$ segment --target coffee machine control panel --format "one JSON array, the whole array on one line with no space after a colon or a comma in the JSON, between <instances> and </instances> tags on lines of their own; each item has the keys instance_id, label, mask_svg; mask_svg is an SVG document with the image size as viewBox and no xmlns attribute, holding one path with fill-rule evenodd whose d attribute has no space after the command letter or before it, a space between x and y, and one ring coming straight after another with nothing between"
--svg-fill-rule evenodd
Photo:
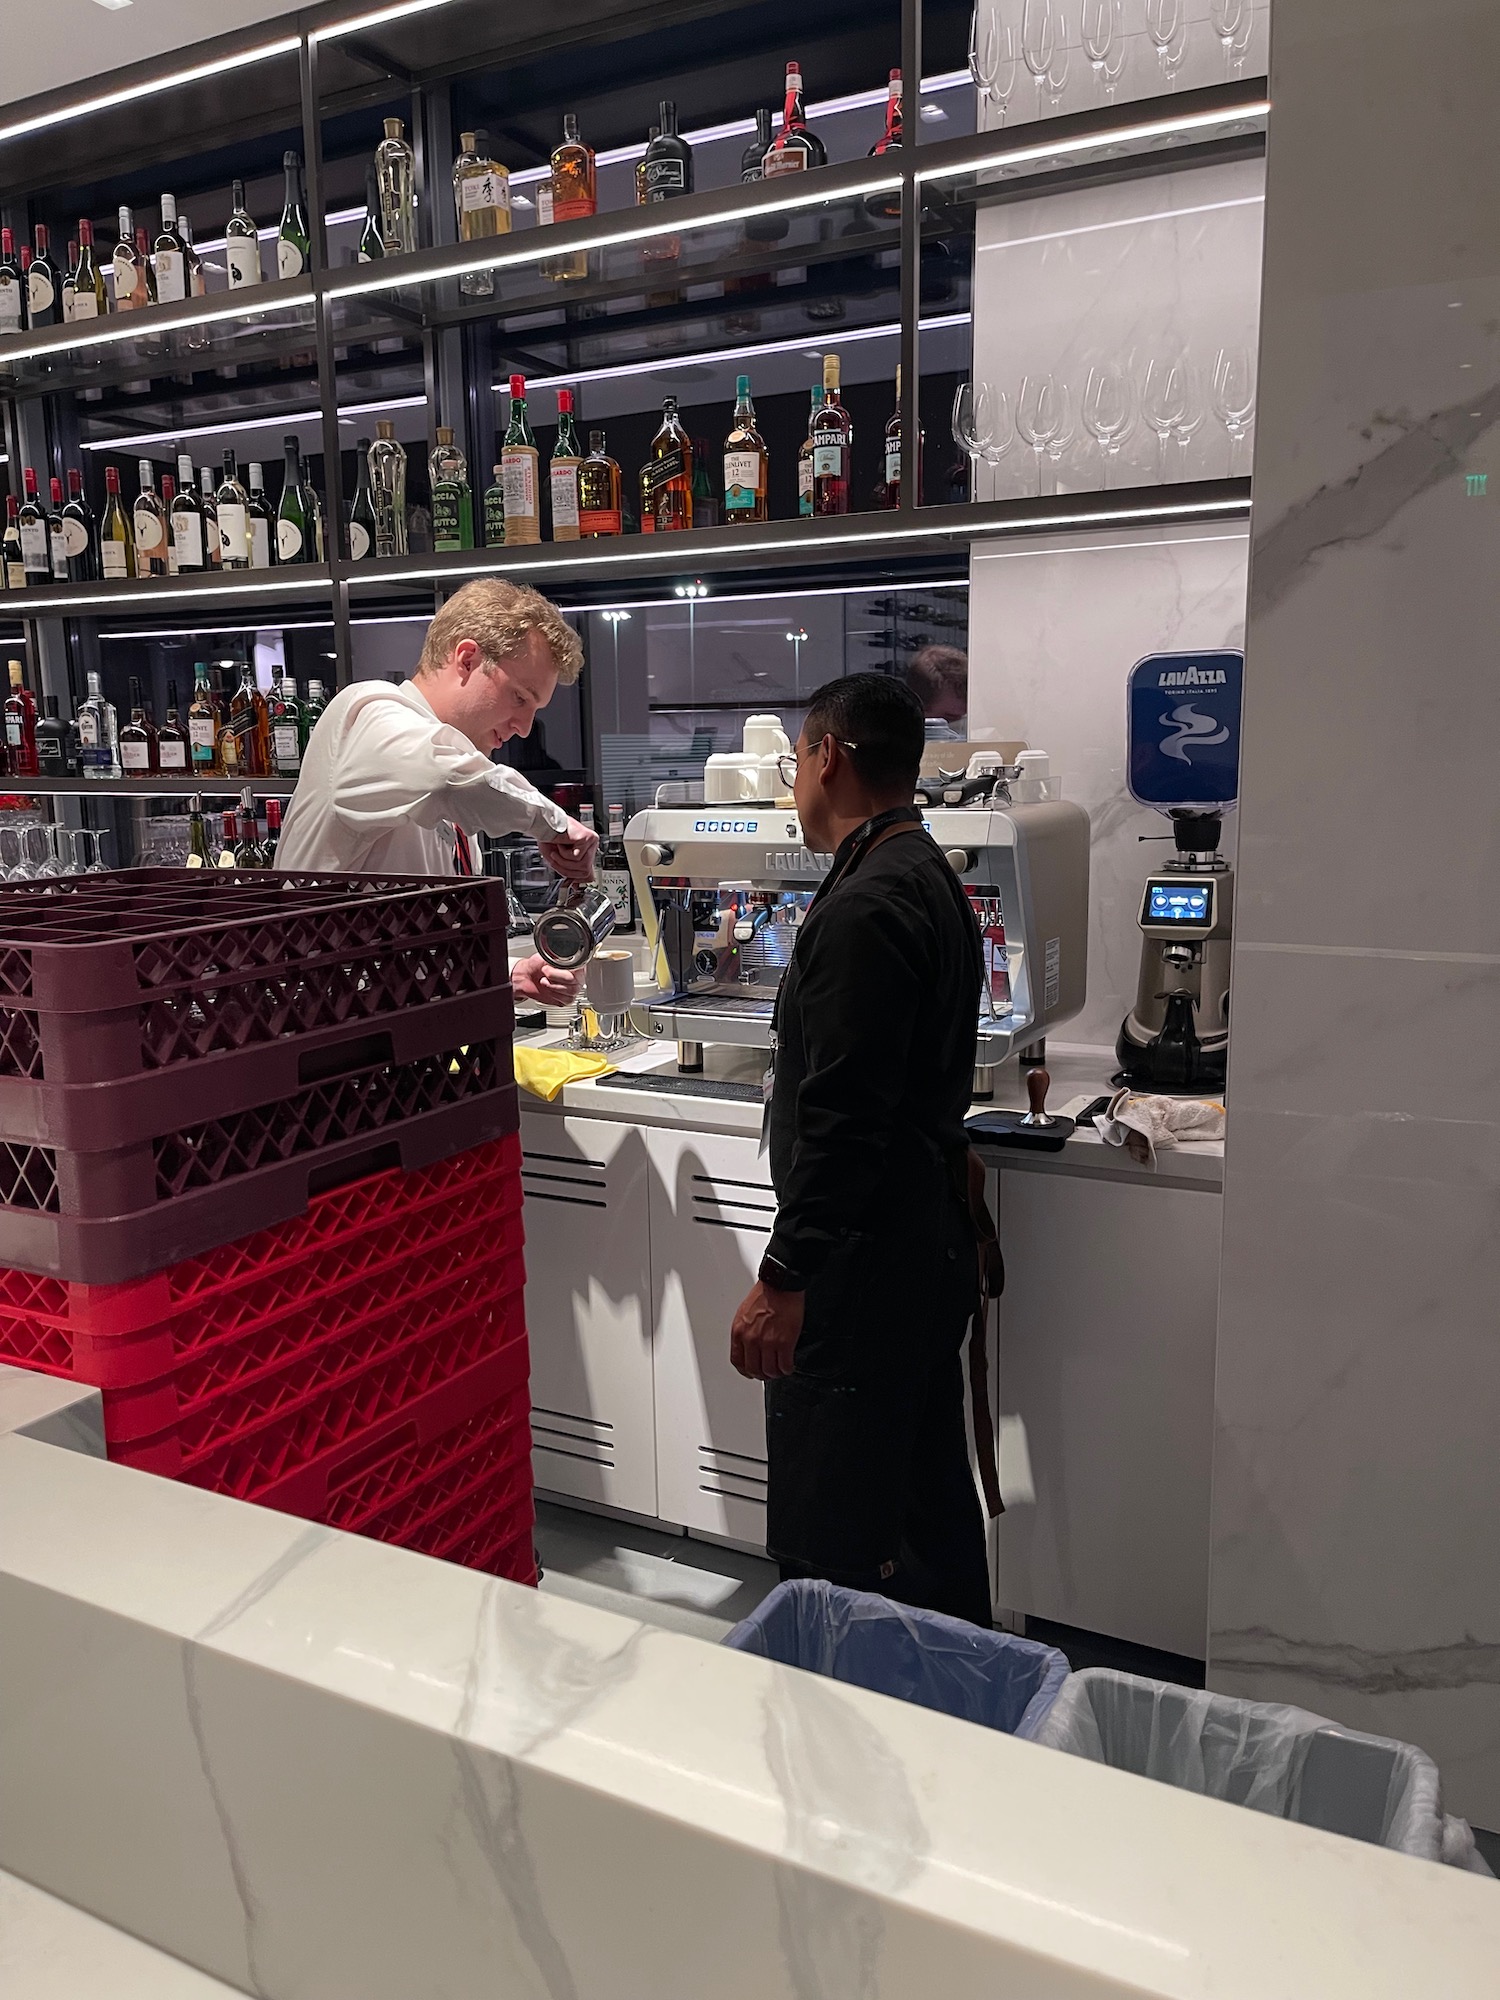
<instances>
[{"instance_id":1,"label":"coffee machine control panel","mask_svg":"<svg viewBox=\"0 0 1500 2000\"><path fill-rule=\"evenodd\" d=\"M1139 924L1148 936L1205 939L1211 935L1217 922L1218 884L1214 879L1181 875L1163 875L1149 878L1146 883Z\"/></svg>"}]
</instances>

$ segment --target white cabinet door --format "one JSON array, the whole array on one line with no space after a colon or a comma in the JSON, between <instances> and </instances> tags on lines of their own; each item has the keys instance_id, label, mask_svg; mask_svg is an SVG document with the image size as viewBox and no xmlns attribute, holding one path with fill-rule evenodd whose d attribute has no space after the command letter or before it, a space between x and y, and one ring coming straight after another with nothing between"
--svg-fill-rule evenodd
<instances>
[{"instance_id":1,"label":"white cabinet door","mask_svg":"<svg viewBox=\"0 0 1500 2000\"><path fill-rule=\"evenodd\" d=\"M752 1284L771 1230L775 1205L756 1139L659 1129L650 1130L652 1267L658 1302L654 1363L659 1511L662 1519L762 1547L765 1539L766 1444L762 1386L738 1376L729 1362L731 1316Z\"/></svg>"},{"instance_id":2,"label":"white cabinet door","mask_svg":"<svg viewBox=\"0 0 1500 2000\"><path fill-rule=\"evenodd\" d=\"M526 1301L530 1345L534 1477L539 1488L650 1515L657 1513L652 1377L647 1154L641 1128L593 1119L534 1114L521 1118L528 1275Z\"/></svg>"}]
</instances>

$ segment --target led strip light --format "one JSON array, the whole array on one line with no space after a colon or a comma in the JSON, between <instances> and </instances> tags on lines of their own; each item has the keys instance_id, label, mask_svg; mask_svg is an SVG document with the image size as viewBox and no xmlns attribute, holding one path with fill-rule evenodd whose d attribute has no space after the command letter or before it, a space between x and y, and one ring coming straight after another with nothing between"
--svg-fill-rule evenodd
<instances>
[{"instance_id":1,"label":"led strip light","mask_svg":"<svg viewBox=\"0 0 1500 2000\"><path fill-rule=\"evenodd\" d=\"M1003 149L959 164L924 168L918 163L916 174L918 183L956 181L995 167L1051 160L1098 150L1103 146L1170 136L1193 135L1268 115L1271 107L1268 100L1259 100L1245 105L1150 120L1097 133Z\"/></svg>"},{"instance_id":2,"label":"led strip light","mask_svg":"<svg viewBox=\"0 0 1500 2000\"><path fill-rule=\"evenodd\" d=\"M93 332L77 332L78 321L69 325L70 338L66 343L5 345L0 354L5 363L51 355L65 356L77 350L147 338L180 329L233 319L248 320L263 310L268 316L290 307L313 304L313 294L310 285L288 285L288 296L276 298L274 304L248 309L241 304L203 311L201 300L186 301L181 312L168 317L154 318L145 329L129 325L130 315L112 315ZM180 361L186 357L162 357L147 355L142 357L143 366L162 358ZM287 333L304 331L312 339L314 330L310 328L286 328Z\"/></svg>"},{"instance_id":3,"label":"led strip light","mask_svg":"<svg viewBox=\"0 0 1500 2000\"><path fill-rule=\"evenodd\" d=\"M285 411L271 415L120 437L81 443L80 450L90 452L115 452L129 456L133 447L148 444L178 442L197 437L225 435L246 430L321 422L321 410ZM390 410L426 406L426 396L410 396L367 403L341 406L338 412L340 422L352 424L357 416Z\"/></svg>"},{"instance_id":4,"label":"led strip light","mask_svg":"<svg viewBox=\"0 0 1500 2000\"><path fill-rule=\"evenodd\" d=\"M134 101L299 50L299 36L286 36L272 42L113 91L0 127L0 143Z\"/></svg>"}]
</instances>

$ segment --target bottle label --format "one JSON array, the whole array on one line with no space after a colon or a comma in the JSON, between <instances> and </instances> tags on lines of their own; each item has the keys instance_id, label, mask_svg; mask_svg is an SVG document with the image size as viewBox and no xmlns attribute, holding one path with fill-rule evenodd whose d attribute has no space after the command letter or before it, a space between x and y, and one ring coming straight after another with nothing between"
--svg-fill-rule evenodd
<instances>
[{"instance_id":1,"label":"bottle label","mask_svg":"<svg viewBox=\"0 0 1500 2000\"><path fill-rule=\"evenodd\" d=\"M537 517L536 469L536 453L533 448L523 447L505 447L502 454L502 482L507 522Z\"/></svg>"},{"instance_id":2,"label":"bottle label","mask_svg":"<svg viewBox=\"0 0 1500 2000\"><path fill-rule=\"evenodd\" d=\"M172 518L174 546L179 569L201 570L204 566L203 521L197 510L184 510L174 513Z\"/></svg>"},{"instance_id":3,"label":"bottle label","mask_svg":"<svg viewBox=\"0 0 1500 2000\"><path fill-rule=\"evenodd\" d=\"M808 162L807 152L800 146L773 146L764 157L763 174L765 178L779 177L784 174L806 170Z\"/></svg>"},{"instance_id":4,"label":"bottle label","mask_svg":"<svg viewBox=\"0 0 1500 2000\"><path fill-rule=\"evenodd\" d=\"M55 579L67 580L68 574L68 552L65 537L60 523L51 529L49 538L50 544L52 574Z\"/></svg>"},{"instance_id":5,"label":"bottle label","mask_svg":"<svg viewBox=\"0 0 1500 2000\"><path fill-rule=\"evenodd\" d=\"M162 737L159 741L159 765L162 772L185 772L187 763L186 745L178 738Z\"/></svg>"},{"instance_id":6,"label":"bottle label","mask_svg":"<svg viewBox=\"0 0 1500 2000\"><path fill-rule=\"evenodd\" d=\"M95 319L99 316L97 297L95 291L91 288L86 290L76 291L72 294L72 302L69 317L75 322Z\"/></svg>"},{"instance_id":7,"label":"bottle label","mask_svg":"<svg viewBox=\"0 0 1500 2000\"><path fill-rule=\"evenodd\" d=\"M194 765L207 765L213 762L216 732L212 717L197 716L189 718L188 731Z\"/></svg>"},{"instance_id":8,"label":"bottle label","mask_svg":"<svg viewBox=\"0 0 1500 2000\"><path fill-rule=\"evenodd\" d=\"M352 521L350 525L350 540L351 556L353 560L360 560L369 556L371 549L371 538L369 530L360 522Z\"/></svg>"},{"instance_id":9,"label":"bottle label","mask_svg":"<svg viewBox=\"0 0 1500 2000\"><path fill-rule=\"evenodd\" d=\"M554 193L549 181L543 181L537 186L536 195L538 226L550 226L554 220Z\"/></svg>"},{"instance_id":10,"label":"bottle label","mask_svg":"<svg viewBox=\"0 0 1500 2000\"><path fill-rule=\"evenodd\" d=\"M19 748L23 741L23 721L21 715L7 714L5 721L5 735L7 744L12 748Z\"/></svg>"},{"instance_id":11,"label":"bottle label","mask_svg":"<svg viewBox=\"0 0 1500 2000\"><path fill-rule=\"evenodd\" d=\"M812 455L812 473L814 478L832 477L836 478L843 475L843 446L835 444L820 444L815 446Z\"/></svg>"},{"instance_id":12,"label":"bottle label","mask_svg":"<svg viewBox=\"0 0 1500 2000\"><path fill-rule=\"evenodd\" d=\"M217 505L221 561L248 567L248 517L246 507L238 502L221 502Z\"/></svg>"},{"instance_id":13,"label":"bottle label","mask_svg":"<svg viewBox=\"0 0 1500 2000\"><path fill-rule=\"evenodd\" d=\"M742 452L726 452L724 456L723 471L726 510L743 511L755 507L760 474L761 456L757 451Z\"/></svg>"},{"instance_id":14,"label":"bottle label","mask_svg":"<svg viewBox=\"0 0 1500 2000\"><path fill-rule=\"evenodd\" d=\"M150 770L149 742L123 738L120 744L120 753L122 766L125 771L135 773L146 773Z\"/></svg>"},{"instance_id":15,"label":"bottle label","mask_svg":"<svg viewBox=\"0 0 1500 2000\"><path fill-rule=\"evenodd\" d=\"M303 532L294 521L283 518L277 521L277 552L279 560L284 563L294 561L300 556L303 546Z\"/></svg>"},{"instance_id":16,"label":"bottle label","mask_svg":"<svg viewBox=\"0 0 1500 2000\"><path fill-rule=\"evenodd\" d=\"M628 930L634 925L634 912L631 877L628 868L601 867L598 871L599 884L615 906L615 929Z\"/></svg>"},{"instance_id":17,"label":"bottle label","mask_svg":"<svg viewBox=\"0 0 1500 2000\"><path fill-rule=\"evenodd\" d=\"M460 210L466 215L481 211L501 210L509 214L511 206L511 194L508 174L484 173L465 178L460 185Z\"/></svg>"},{"instance_id":18,"label":"bottle label","mask_svg":"<svg viewBox=\"0 0 1500 2000\"><path fill-rule=\"evenodd\" d=\"M644 162L644 183L648 203L683 194L686 189L686 173L684 160L668 156Z\"/></svg>"},{"instance_id":19,"label":"bottle label","mask_svg":"<svg viewBox=\"0 0 1500 2000\"><path fill-rule=\"evenodd\" d=\"M674 447L647 465L644 474L644 485L648 494L654 494L660 489L685 475L685 464L682 448Z\"/></svg>"},{"instance_id":20,"label":"bottle label","mask_svg":"<svg viewBox=\"0 0 1500 2000\"><path fill-rule=\"evenodd\" d=\"M24 570L28 573L39 572L45 574L50 573L50 552L48 531L45 524L40 522L31 523L21 522L20 535Z\"/></svg>"},{"instance_id":21,"label":"bottle label","mask_svg":"<svg viewBox=\"0 0 1500 2000\"><path fill-rule=\"evenodd\" d=\"M33 263L28 276L28 306L33 319L51 310L55 300L55 293L48 271Z\"/></svg>"},{"instance_id":22,"label":"bottle label","mask_svg":"<svg viewBox=\"0 0 1500 2000\"><path fill-rule=\"evenodd\" d=\"M901 448L899 442L887 442L885 450L885 482L888 487L898 486L901 476Z\"/></svg>"},{"instance_id":23,"label":"bottle label","mask_svg":"<svg viewBox=\"0 0 1500 2000\"><path fill-rule=\"evenodd\" d=\"M437 553L455 552L462 548L462 516L459 490L453 486L440 484L432 494L433 549Z\"/></svg>"},{"instance_id":24,"label":"bottle label","mask_svg":"<svg viewBox=\"0 0 1500 2000\"><path fill-rule=\"evenodd\" d=\"M596 212L596 204L586 194L565 198L553 197L554 219L559 223L592 218Z\"/></svg>"},{"instance_id":25,"label":"bottle label","mask_svg":"<svg viewBox=\"0 0 1500 2000\"><path fill-rule=\"evenodd\" d=\"M88 534L84 523L73 516L66 515L62 516L61 535L66 555L71 558L77 558L86 554L88 547Z\"/></svg>"},{"instance_id":26,"label":"bottle label","mask_svg":"<svg viewBox=\"0 0 1500 2000\"><path fill-rule=\"evenodd\" d=\"M15 330L22 325L22 300L21 287L13 272L0 272L0 328Z\"/></svg>"},{"instance_id":27,"label":"bottle label","mask_svg":"<svg viewBox=\"0 0 1500 2000\"><path fill-rule=\"evenodd\" d=\"M300 768L300 741L298 729L294 722L273 724L272 735L273 754L278 775L294 775Z\"/></svg>"},{"instance_id":28,"label":"bottle label","mask_svg":"<svg viewBox=\"0 0 1500 2000\"><path fill-rule=\"evenodd\" d=\"M619 509L586 509L580 509L579 520L580 533L584 536L596 536L619 535L622 531L621 513Z\"/></svg>"},{"instance_id":29,"label":"bottle label","mask_svg":"<svg viewBox=\"0 0 1500 2000\"><path fill-rule=\"evenodd\" d=\"M581 525L578 492L578 461L572 460L551 464L550 469L550 492L554 532L561 528L579 529Z\"/></svg>"},{"instance_id":30,"label":"bottle label","mask_svg":"<svg viewBox=\"0 0 1500 2000\"><path fill-rule=\"evenodd\" d=\"M102 576L107 580L125 579L129 575L126 545L118 540L106 539L101 541L100 551Z\"/></svg>"},{"instance_id":31,"label":"bottle label","mask_svg":"<svg viewBox=\"0 0 1500 2000\"><path fill-rule=\"evenodd\" d=\"M78 712L77 723L81 748L85 750L97 750L100 745L100 733L98 713L84 705Z\"/></svg>"},{"instance_id":32,"label":"bottle label","mask_svg":"<svg viewBox=\"0 0 1500 2000\"><path fill-rule=\"evenodd\" d=\"M278 240L277 257L278 275L281 280L291 279L301 275L306 267L303 252L297 243L281 236Z\"/></svg>"},{"instance_id":33,"label":"bottle label","mask_svg":"<svg viewBox=\"0 0 1500 2000\"><path fill-rule=\"evenodd\" d=\"M226 250L229 288L257 285L262 282L259 242L256 238L235 236L227 239Z\"/></svg>"},{"instance_id":34,"label":"bottle label","mask_svg":"<svg viewBox=\"0 0 1500 2000\"><path fill-rule=\"evenodd\" d=\"M137 505L133 515L133 528L138 552L151 556L164 549L165 541L164 523L151 507Z\"/></svg>"},{"instance_id":35,"label":"bottle label","mask_svg":"<svg viewBox=\"0 0 1500 2000\"><path fill-rule=\"evenodd\" d=\"M162 303L181 301L186 298L185 265L183 254L178 250L155 251L152 260L156 278L157 298Z\"/></svg>"},{"instance_id":36,"label":"bottle label","mask_svg":"<svg viewBox=\"0 0 1500 2000\"><path fill-rule=\"evenodd\" d=\"M250 561L252 568L262 569L272 567L270 535L270 523L262 517L251 515L249 519Z\"/></svg>"},{"instance_id":37,"label":"bottle label","mask_svg":"<svg viewBox=\"0 0 1500 2000\"><path fill-rule=\"evenodd\" d=\"M813 473L813 459L811 453L799 459L798 478L799 512L810 515L812 505Z\"/></svg>"},{"instance_id":38,"label":"bottle label","mask_svg":"<svg viewBox=\"0 0 1500 2000\"><path fill-rule=\"evenodd\" d=\"M117 250L113 259L114 295L117 310L131 309L145 303L143 282L143 274L132 257Z\"/></svg>"}]
</instances>

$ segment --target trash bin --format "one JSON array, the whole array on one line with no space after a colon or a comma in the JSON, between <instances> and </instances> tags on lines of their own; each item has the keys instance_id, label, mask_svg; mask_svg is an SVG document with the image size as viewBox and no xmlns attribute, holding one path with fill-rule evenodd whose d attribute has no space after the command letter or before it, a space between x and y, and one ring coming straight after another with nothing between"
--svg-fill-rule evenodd
<instances>
[{"instance_id":1,"label":"trash bin","mask_svg":"<svg viewBox=\"0 0 1500 2000\"><path fill-rule=\"evenodd\" d=\"M1011 1634L987 1631L964 1621L816 1580L795 1580L778 1585L756 1610L725 1636L724 1644L1019 1737L1033 1737L1069 1675L1068 1661L1060 1651Z\"/></svg>"},{"instance_id":2,"label":"trash bin","mask_svg":"<svg viewBox=\"0 0 1500 2000\"><path fill-rule=\"evenodd\" d=\"M1413 1745L1352 1731L1297 1707L1258 1703L1099 1669L1086 1669L1070 1676L1035 1732L1035 1741L1116 1768L1300 1823L1487 1874L1467 1823L1442 1812L1439 1773L1430 1759Z\"/></svg>"}]
</instances>

